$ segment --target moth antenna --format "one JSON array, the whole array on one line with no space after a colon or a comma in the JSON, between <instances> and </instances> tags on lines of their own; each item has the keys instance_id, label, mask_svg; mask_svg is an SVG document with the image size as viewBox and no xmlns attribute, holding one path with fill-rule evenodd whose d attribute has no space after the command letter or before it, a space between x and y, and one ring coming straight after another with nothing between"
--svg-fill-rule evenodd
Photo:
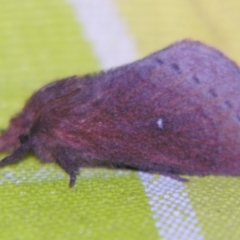
<instances>
[{"instance_id":1,"label":"moth antenna","mask_svg":"<svg viewBox=\"0 0 240 240\"><path fill-rule=\"evenodd\" d=\"M21 145L18 149L9 156L4 158L1 162L0 160L0 167L2 167L6 165L13 164L17 162L29 151L31 147L31 142L29 141L27 141Z\"/></svg>"}]
</instances>

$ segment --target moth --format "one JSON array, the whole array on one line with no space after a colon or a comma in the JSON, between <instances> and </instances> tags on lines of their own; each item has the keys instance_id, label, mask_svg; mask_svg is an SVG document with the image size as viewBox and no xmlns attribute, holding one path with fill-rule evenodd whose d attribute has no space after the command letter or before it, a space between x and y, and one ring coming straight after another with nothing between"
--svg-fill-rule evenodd
<instances>
[{"instance_id":1,"label":"moth","mask_svg":"<svg viewBox=\"0 0 240 240\"><path fill-rule=\"evenodd\" d=\"M79 169L86 166L95 167L99 166L128 168L162 174L178 178L180 174L201 176L206 175L228 175L235 176L240 175L240 69L236 64L217 50L198 41L182 40L144 58L129 64L95 74L80 76L74 76L53 82L43 87L32 95L21 112L11 120L8 129L1 134L0 141L0 151L12 153L0 162L0 167L18 162L29 150L38 157L41 162L55 162L70 175L69 187L74 186Z\"/></svg>"}]
</instances>

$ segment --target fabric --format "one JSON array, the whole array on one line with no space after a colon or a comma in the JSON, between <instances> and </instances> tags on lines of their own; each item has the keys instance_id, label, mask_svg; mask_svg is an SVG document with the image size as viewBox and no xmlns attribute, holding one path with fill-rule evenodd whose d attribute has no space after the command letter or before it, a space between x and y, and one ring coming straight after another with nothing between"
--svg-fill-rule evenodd
<instances>
[{"instance_id":1,"label":"fabric","mask_svg":"<svg viewBox=\"0 0 240 240\"><path fill-rule=\"evenodd\" d=\"M0 129L6 128L10 118L20 111L27 98L37 89L50 81L77 74L93 72L126 63L160 49L178 40L185 38L198 39L218 48L235 61L240 62L240 45L238 40L240 36L240 2L236 0L194 0L85 0L10 0L6 1L0 0ZM147 173L113 169L109 170L102 168L81 170L75 188L68 189L68 176L55 164L40 164L37 158L29 154L18 164L0 169L0 239L153 239L240 239L240 206L239 177L186 177L190 180L187 184L165 177ZM4 158L3 152L0 157Z\"/></svg>"}]
</instances>

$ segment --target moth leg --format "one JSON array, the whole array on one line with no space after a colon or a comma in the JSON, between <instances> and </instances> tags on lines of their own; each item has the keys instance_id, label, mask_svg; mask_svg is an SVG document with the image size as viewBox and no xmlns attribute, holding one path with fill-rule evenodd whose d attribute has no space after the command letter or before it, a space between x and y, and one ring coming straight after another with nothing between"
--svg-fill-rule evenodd
<instances>
[{"instance_id":1,"label":"moth leg","mask_svg":"<svg viewBox=\"0 0 240 240\"><path fill-rule=\"evenodd\" d=\"M61 168L65 170L70 176L69 185L69 187L73 187L75 184L79 170L80 165L79 162L79 158L74 155L71 151L62 149L63 150L58 151L57 162Z\"/></svg>"},{"instance_id":2,"label":"moth leg","mask_svg":"<svg viewBox=\"0 0 240 240\"><path fill-rule=\"evenodd\" d=\"M169 168L165 167L159 167L158 170L156 165L154 166L149 170L146 171L148 171L155 174L157 173L175 180L182 182L187 182L190 181L186 178L184 178L178 175L178 172L173 169L168 167Z\"/></svg>"},{"instance_id":3,"label":"moth leg","mask_svg":"<svg viewBox=\"0 0 240 240\"><path fill-rule=\"evenodd\" d=\"M70 173L68 174L70 174L70 178L69 185L70 188L74 186L75 184L78 172L79 171L74 171Z\"/></svg>"},{"instance_id":4,"label":"moth leg","mask_svg":"<svg viewBox=\"0 0 240 240\"><path fill-rule=\"evenodd\" d=\"M6 157L0 161L0 167L2 167L6 165L17 163L29 150L31 147L31 142L27 142L23 144L17 149L17 150L10 155L11 156Z\"/></svg>"},{"instance_id":5,"label":"moth leg","mask_svg":"<svg viewBox=\"0 0 240 240\"><path fill-rule=\"evenodd\" d=\"M61 168L65 170L70 176L69 185L69 187L73 187L75 184L77 177L78 171L79 173L79 169L78 167L76 168L71 166L67 166L66 163L67 161L68 163L68 159L58 158L58 160L57 161Z\"/></svg>"},{"instance_id":6,"label":"moth leg","mask_svg":"<svg viewBox=\"0 0 240 240\"><path fill-rule=\"evenodd\" d=\"M172 179L182 182L188 182L189 180L189 179L181 177L179 175L171 173L162 173L163 176L170 177Z\"/></svg>"}]
</instances>

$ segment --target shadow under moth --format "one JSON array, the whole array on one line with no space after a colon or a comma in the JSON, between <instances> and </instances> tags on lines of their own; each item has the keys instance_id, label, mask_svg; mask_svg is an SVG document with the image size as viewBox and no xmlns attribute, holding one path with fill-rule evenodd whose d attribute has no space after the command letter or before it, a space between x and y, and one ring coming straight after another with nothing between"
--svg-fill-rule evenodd
<instances>
[{"instance_id":1,"label":"shadow under moth","mask_svg":"<svg viewBox=\"0 0 240 240\"><path fill-rule=\"evenodd\" d=\"M181 179L177 174L198 175L240 175L240 70L238 66L219 51L200 42L188 40L183 40L150 55L142 59L129 64L95 74L82 76L74 76L50 83L33 94L26 104L21 113L12 119L7 130L3 132L0 138L0 151L12 153L0 162L0 166L16 163L29 151L33 153L43 162L57 162L70 176L69 187L74 185L79 168L86 166L99 166L129 168L167 175Z\"/></svg>"}]
</instances>

